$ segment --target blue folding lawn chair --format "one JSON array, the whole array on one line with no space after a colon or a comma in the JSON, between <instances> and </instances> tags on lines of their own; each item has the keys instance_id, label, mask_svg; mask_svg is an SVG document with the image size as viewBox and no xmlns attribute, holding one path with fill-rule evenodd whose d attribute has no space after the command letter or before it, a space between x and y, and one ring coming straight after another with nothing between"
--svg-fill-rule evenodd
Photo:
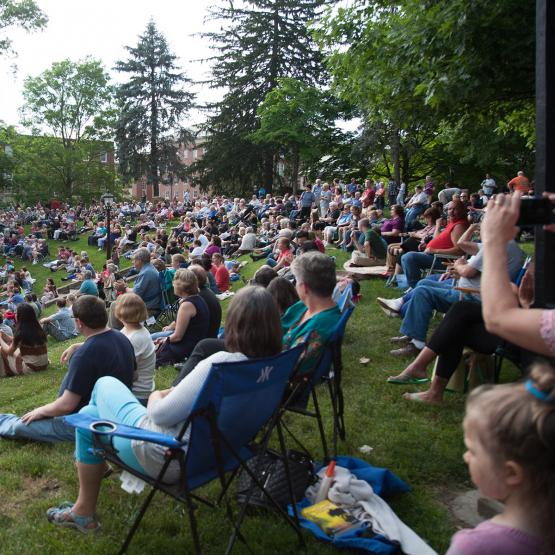
<instances>
[{"instance_id":1,"label":"blue folding lawn chair","mask_svg":"<svg viewBox=\"0 0 555 555\"><path fill-rule=\"evenodd\" d=\"M273 357L230 363L213 364L208 376L197 397L190 414L176 437L95 419L83 414L70 415L64 419L69 425L93 432L93 452L153 486L140 510L122 546L120 554L126 551L155 493L159 490L186 505L196 554L201 552L193 499L215 508L221 500L225 501L227 517L233 522L233 515L226 493L238 469L242 469L252 479L252 487L261 489L278 512L297 533L300 541L304 543L297 521L292 520L266 489L246 462L255 455L264 455L272 429L277 429L281 448L285 454L285 445L279 420L281 400L301 354L305 348L304 344ZM118 436L166 446L165 461L157 477L153 477L138 472L119 459L111 439ZM217 502L210 501L191 492L215 479L219 479L222 491ZM164 477L171 461L178 461L181 469L180 481L175 484L164 483ZM226 552L230 553L237 538L245 541L239 529L246 512L242 510L231 535ZM264 429L262 445L254 445L254 438ZM288 481L290 497L294 499L291 481ZM233 472L230 479L226 480L226 473ZM286 476L290 479L286 463Z\"/></svg>"},{"instance_id":2,"label":"blue folding lawn chair","mask_svg":"<svg viewBox=\"0 0 555 555\"><path fill-rule=\"evenodd\" d=\"M332 409L333 431L332 440L334 457L337 456L337 444L338 438L344 441L346 436L344 417L344 403L342 387L342 355L341 351L347 323L355 307L349 307L343 312L341 317L323 348L318 362L313 372L305 376L294 377L293 385L282 409L316 419L322 444L324 459L329 460L329 453L317 392L317 386L324 381L327 385ZM283 423L284 427L299 446L304 449L289 428ZM312 397L313 409L308 409L308 401Z\"/></svg>"}]
</instances>

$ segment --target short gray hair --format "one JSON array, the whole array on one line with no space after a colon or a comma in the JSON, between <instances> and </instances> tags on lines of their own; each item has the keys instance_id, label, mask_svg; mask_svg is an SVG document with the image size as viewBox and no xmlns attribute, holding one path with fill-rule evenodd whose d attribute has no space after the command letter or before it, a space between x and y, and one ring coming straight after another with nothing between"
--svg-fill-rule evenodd
<instances>
[{"instance_id":1,"label":"short gray hair","mask_svg":"<svg viewBox=\"0 0 555 555\"><path fill-rule=\"evenodd\" d=\"M336 276L335 262L328 256L318 251L310 251L299 256L294 259L291 265L291 270L297 281L306 284L315 296L324 298L331 297L337 281Z\"/></svg>"},{"instance_id":2,"label":"short gray hair","mask_svg":"<svg viewBox=\"0 0 555 555\"><path fill-rule=\"evenodd\" d=\"M151 258L150 253L150 251L146 248L140 248L134 252L132 259L141 261L144 264L150 263Z\"/></svg>"},{"instance_id":3,"label":"short gray hair","mask_svg":"<svg viewBox=\"0 0 555 555\"><path fill-rule=\"evenodd\" d=\"M85 280L93 279L92 278L92 272L89 270L85 270L83 274Z\"/></svg>"}]
</instances>

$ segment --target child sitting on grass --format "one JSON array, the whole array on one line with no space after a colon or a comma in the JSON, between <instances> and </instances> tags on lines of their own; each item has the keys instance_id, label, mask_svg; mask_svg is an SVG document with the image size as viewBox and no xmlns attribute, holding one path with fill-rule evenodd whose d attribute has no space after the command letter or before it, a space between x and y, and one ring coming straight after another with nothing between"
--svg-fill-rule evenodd
<instances>
[{"instance_id":1,"label":"child sitting on grass","mask_svg":"<svg viewBox=\"0 0 555 555\"><path fill-rule=\"evenodd\" d=\"M480 387L469 396L464 424L466 450L464 457L472 479L483 495L503 502L505 507L502 513L470 530L463 530L454 535L447 555L529 555L555 553L555 529L553 522L555 511L555 483L554 479L555 459L555 370L546 364L538 364L533 368L528 380L524 383Z\"/></svg>"}]
</instances>

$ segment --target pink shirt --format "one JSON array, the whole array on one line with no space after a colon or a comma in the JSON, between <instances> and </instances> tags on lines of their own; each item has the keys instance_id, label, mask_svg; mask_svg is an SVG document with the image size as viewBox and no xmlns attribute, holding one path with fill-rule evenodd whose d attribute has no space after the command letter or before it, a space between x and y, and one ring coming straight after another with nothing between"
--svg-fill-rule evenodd
<instances>
[{"instance_id":1,"label":"pink shirt","mask_svg":"<svg viewBox=\"0 0 555 555\"><path fill-rule=\"evenodd\" d=\"M543 340L548 349L554 357L555 355L555 310L544 310L542 313L540 328L540 333Z\"/></svg>"},{"instance_id":2,"label":"pink shirt","mask_svg":"<svg viewBox=\"0 0 555 555\"><path fill-rule=\"evenodd\" d=\"M446 555L537 555L542 552L542 542L537 538L515 528L501 525L486 520L473 529L465 529L460 531L453 536L450 547Z\"/></svg>"}]
</instances>

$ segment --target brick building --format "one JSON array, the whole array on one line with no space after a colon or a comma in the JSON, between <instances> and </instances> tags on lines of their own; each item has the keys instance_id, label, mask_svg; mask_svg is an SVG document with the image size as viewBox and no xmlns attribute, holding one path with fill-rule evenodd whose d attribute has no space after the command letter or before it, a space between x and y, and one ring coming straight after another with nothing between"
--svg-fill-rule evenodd
<instances>
[{"instance_id":1,"label":"brick building","mask_svg":"<svg viewBox=\"0 0 555 555\"><path fill-rule=\"evenodd\" d=\"M134 199L141 199L144 195L148 200L157 199L174 199L183 200L187 191L191 200L200 196L200 187L193 185L191 180L184 181L171 175L162 175L156 191L153 184L149 184L145 175L131 186L131 194ZM203 156L204 151L202 138L198 138L194 144L180 144L178 149L180 162L186 166L190 166Z\"/></svg>"}]
</instances>

